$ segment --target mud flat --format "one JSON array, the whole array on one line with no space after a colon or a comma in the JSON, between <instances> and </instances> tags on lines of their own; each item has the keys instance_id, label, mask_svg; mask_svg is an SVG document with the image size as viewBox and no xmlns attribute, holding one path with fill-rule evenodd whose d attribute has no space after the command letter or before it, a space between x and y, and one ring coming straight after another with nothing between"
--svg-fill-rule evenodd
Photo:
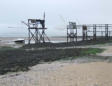
<instances>
[{"instance_id":1,"label":"mud flat","mask_svg":"<svg viewBox=\"0 0 112 86\"><path fill-rule=\"evenodd\" d=\"M67 43L66 40L66 38L64 37L50 37L51 41L52 42L47 42L49 43L34 45L36 44L29 45L25 45L24 48L33 48L31 47L40 48L44 47L42 48L48 47L46 48L50 48L54 47L52 48L57 47L67 47L80 46L91 45L100 44L111 43L112 42L112 38L110 38L107 40L106 40L103 38L97 38L97 40L93 40L81 41L81 40L76 43L77 42L73 43L75 42L71 43ZM20 47L24 45L24 44L20 45L22 44L16 44L15 45L14 40L20 39L18 38L25 39L25 44L29 44L28 43L28 38L26 37L0 37L0 46L7 46L16 47Z\"/></svg>"}]
</instances>

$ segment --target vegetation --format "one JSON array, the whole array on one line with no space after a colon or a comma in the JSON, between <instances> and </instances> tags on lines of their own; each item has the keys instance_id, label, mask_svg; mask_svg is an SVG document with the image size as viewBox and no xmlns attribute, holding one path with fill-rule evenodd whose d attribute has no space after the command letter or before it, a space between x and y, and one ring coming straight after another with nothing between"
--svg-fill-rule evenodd
<instances>
[{"instance_id":1,"label":"vegetation","mask_svg":"<svg viewBox=\"0 0 112 86\"><path fill-rule=\"evenodd\" d=\"M100 53L104 50L103 49L93 48L88 48L88 50L82 52L82 54L88 55L92 55L93 54L94 55L98 53Z\"/></svg>"},{"instance_id":2,"label":"vegetation","mask_svg":"<svg viewBox=\"0 0 112 86\"><path fill-rule=\"evenodd\" d=\"M37 50L39 49L33 50L27 50L23 48L16 49L9 47L3 47L1 48L0 49L0 74L4 74L8 72L26 71L29 70L29 67L40 63L41 62L49 62L62 59L71 59L71 58L73 59L78 57L79 56L89 55L98 53L102 51L101 49L93 48L95 49L89 48L83 49L79 48L75 49L49 49Z\"/></svg>"}]
</instances>

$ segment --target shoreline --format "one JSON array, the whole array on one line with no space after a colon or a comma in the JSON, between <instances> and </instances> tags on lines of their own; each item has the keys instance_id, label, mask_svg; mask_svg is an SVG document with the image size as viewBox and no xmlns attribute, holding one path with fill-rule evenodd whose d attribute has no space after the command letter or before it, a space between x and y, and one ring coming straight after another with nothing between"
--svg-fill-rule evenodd
<instances>
[{"instance_id":1,"label":"shoreline","mask_svg":"<svg viewBox=\"0 0 112 86\"><path fill-rule=\"evenodd\" d=\"M0 75L0 85L5 86L45 86L112 86L112 78L111 74L112 70L112 54L111 56L112 48L112 43L106 43L108 44L94 45L78 46L74 49L80 49L77 51L81 52L82 51L80 50L85 51L84 49L89 49L90 47L89 54L88 53L88 52L85 53L89 55L82 54L84 55L77 57L79 58L71 59L73 58L68 59L55 61L45 62L43 60L37 64L30 66L28 71L24 71L23 73L22 71L16 72L18 71L12 72L8 72L8 73L4 75ZM9 62L10 60L12 64L13 60L16 61L16 59L14 60L15 57L20 59L17 60L18 64L22 61L22 64L19 64L24 66L28 62L28 63L28 64L32 62L30 60L29 63L28 60L28 58L23 59L25 55L30 57L30 53L33 57L29 59L31 59L35 56L37 58L39 56L44 55L45 58L43 58L43 56L40 58L47 60L46 58L49 57L48 54L45 53L48 52L53 59L57 54L61 54L55 58L60 57L60 55L69 57L70 54L70 56L72 55L73 57L73 53L77 53L79 52L75 51L69 49L68 48L66 53L63 48L62 50L64 54L62 54L61 49L55 50L55 52L53 52L52 48L50 49L49 48L42 50L38 48L36 52L35 49L32 49L28 51L23 52L23 49L22 52L20 48L19 53L19 54L16 55L16 53L18 53L18 50L14 50L9 48L9 50L8 50L4 48L2 50L8 52L0 52L4 55L2 56L6 55L5 60L6 59L7 59L6 57L11 55L11 58L7 61ZM96 52L95 48L105 49L105 51L101 53L94 55L94 51ZM27 59L27 62L25 62L24 63L24 59L26 61ZM50 52L47 50L52 50ZM90 50L93 49L93 51ZM12 50L11 51L11 52L8 51ZM15 54L13 55L12 52L13 53ZM53 56L53 57L51 56L52 54ZM13 67L15 66L13 65L12 65ZM28 48L27 46L26 49ZM90 53L92 52L93 54ZM20 55L22 54L23 56ZM51 54L49 53L51 52ZM55 53L56 51L56 55ZM67 53L67 55L65 54ZM37 57L36 55L37 53ZM11 59L12 58L13 57L13 59ZM66 51L66 48L65 49ZM46 50L48 51L45 51ZM41 53L43 54L40 54ZM34 61L35 63L35 60ZM7 65L6 66L7 68Z\"/></svg>"}]
</instances>

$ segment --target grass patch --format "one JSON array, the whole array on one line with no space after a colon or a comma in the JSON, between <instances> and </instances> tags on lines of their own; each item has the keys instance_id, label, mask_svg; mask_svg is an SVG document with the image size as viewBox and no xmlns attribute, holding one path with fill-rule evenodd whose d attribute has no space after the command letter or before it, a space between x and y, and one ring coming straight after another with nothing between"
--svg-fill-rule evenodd
<instances>
[{"instance_id":1,"label":"grass patch","mask_svg":"<svg viewBox=\"0 0 112 86\"><path fill-rule=\"evenodd\" d=\"M89 55L93 54L96 55L98 53L100 53L104 51L103 49L95 48L88 48L87 50L83 51L82 50L82 54Z\"/></svg>"}]
</instances>

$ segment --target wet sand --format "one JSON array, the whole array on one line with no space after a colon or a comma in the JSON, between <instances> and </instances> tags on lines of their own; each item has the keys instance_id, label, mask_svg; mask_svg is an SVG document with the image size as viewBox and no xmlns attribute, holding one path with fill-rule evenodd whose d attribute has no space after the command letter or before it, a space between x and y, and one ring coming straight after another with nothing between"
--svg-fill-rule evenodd
<instances>
[{"instance_id":1,"label":"wet sand","mask_svg":"<svg viewBox=\"0 0 112 86\"><path fill-rule=\"evenodd\" d=\"M23 45L19 44L16 44L14 41L18 39L24 39L25 40L25 44L28 44L28 38L26 37L0 37L0 47L6 46L11 47L20 47L24 45L22 44ZM64 42L66 42L66 38L64 37L50 37L50 41L53 43ZM32 40L31 43L34 43L34 40Z\"/></svg>"},{"instance_id":2,"label":"wet sand","mask_svg":"<svg viewBox=\"0 0 112 86\"><path fill-rule=\"evenodd\" d=\"M5 47L3 46L8 47L16 47L14 48L18 47L16 48L23 46L23 44L16 44L14 41L20 38L27 40L27 38L25 37L0 37L0 47Z\"/></svg>"},{"instance_id":3,"label":"wet sand","mask_svg":"<svg viewBox=\"0 0 112 86\"><path fill-rule=\"evenodd\" d=\"M14 44L14 40L19 39L25 39L26 43L28 42L28 37L0 37L0 46L4 46L8 45L11 46L9 45ZM50 37L51 42L55 43L62 42L66 42L67 41L65 37ZM47 41L47 40L46 39L46 41Z\"/></svg>"}]
</instances>

